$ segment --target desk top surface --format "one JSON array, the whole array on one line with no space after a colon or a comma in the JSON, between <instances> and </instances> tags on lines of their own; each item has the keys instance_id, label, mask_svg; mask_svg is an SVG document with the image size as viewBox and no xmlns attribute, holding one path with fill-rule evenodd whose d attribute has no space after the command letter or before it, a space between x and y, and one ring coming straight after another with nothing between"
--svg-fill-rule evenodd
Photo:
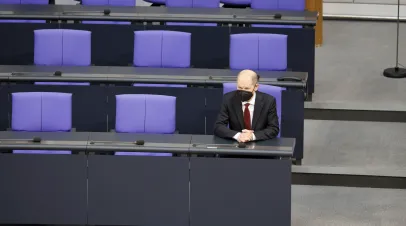
<instances>
[{"instance_id":1,"label":"desk top surface","mask_svg":"<svg viewBox=\"0 0 406 226\"><path fill-rule=\"evenodd\" d=\"M218 84L228 82L235 82L238 74L240 70L218 69L182 68L165 68L127 67L87 66L89 67L59 66L11 66L0 66L0 80L19 81L95 81L126 82L154 82L177 83L210 84ZM305 87L307 80L307 72L277 71L256 71L260 76L260 83L290 87ZM278 81L278 78L295 77L302 81ZM62 72L62 76L53 76L56 71Z\"/></svg>"},{"instance_id":2,"label":"desk top surface","mask_svg":"<svg viewBox=\"0 0 406 226\"><path fill-rule=\"evenodd\" d=\"M219 8L180 8L158 7L147 7L143 6L131 7L107 6L60 5L2 5L0 12L0 18L5 18L44 19L84 19L107 20L131 20L154 21L163 21L220 22L228 22L232 23L236 22L255 23L269 23L292 24L315 25L317 18L317 12L301 11L285 11L281 10L275 11L271 10L241 9ZM283 18L279 19L273 18L275 14L281 14ZM104 15L104 9L110 9L110 15Z\"/></svg>"},{"instance_id":3,"label":"desk top surface","mask_svg":"<svg viewBox=\"0 0 406 226\"><path fill-rule=\"evenodd\" d=\"M28 132L0 131L0 149L10 149L59 150L72 150L83 151L85 150L98 152L113 151L137 151L160 152L184 153L199 154L226 154L274 156L292 156L295 145L295 138L280 138L269 140L249 143L243 148L238 148L238 143L233 140L228 140L209 135L160 134L141 134L98 132ZM31 140L35 137L41 138L41 142L36 143ZM144 145L136 145L135 141L144 141Z\"/></svg>"}]
</instances>

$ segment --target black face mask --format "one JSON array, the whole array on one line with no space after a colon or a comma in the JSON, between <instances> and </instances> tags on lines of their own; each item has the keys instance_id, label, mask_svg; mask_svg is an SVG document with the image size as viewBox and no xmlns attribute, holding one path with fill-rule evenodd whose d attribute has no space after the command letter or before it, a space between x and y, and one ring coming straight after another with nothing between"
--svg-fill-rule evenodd
<instances>
[{"instance_id":1,"label":"black face mask","mask_svg":"<svg viewBox=\"0 0 406 226\"><path fill-rule=\"evenodd\" d=\"M238 97L239 99L240 97L241 102L243 102L247 101L251 99L253 95L253 92L241 90L237 90L236 94Z\"/></svg>"}]
</instances>

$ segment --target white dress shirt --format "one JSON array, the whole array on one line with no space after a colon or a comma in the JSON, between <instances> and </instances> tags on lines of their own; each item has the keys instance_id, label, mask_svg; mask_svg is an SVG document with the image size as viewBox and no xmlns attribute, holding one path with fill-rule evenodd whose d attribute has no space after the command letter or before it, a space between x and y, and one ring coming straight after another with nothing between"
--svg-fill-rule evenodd
<instances>
[{"instance_id":1,"label":"white dress shirt","mask_svg":"<svg viewBox=\"0 0 406 226\"><path fill-rule=\"evenodd\" d=\"M242 102L242 110L244 115L245 105L245 104L249 103L248 109L250 113L250 119L251 125L252 127L252 122L253 118L254 110L256 96L256 92L254 92L253 96L250 101L248 101ZM239 136L240 136L241 132L238 132L233 138L236 140L238 140ZM252 140L256 140L255 134L253 132L252 136Z\"/></svg>"}]
</instances>

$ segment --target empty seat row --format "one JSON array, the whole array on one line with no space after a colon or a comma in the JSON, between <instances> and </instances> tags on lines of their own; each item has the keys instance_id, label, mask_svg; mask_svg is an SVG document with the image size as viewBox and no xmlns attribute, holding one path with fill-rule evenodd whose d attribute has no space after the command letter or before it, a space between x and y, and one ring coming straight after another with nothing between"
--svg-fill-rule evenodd
<instances>
[{"instance_id":1,"label":"empty seat row","mask_svg":"<svg viewBox=\"0 0 406 226\"><path fill-rule=\"evenodd\" d=\"M11 130L16 131L45 132L68 132L72 131L72 94L68 93L42 92L20 92L11 94L12 105L11 120ZM159 95L135 94L122 94L116 96L116 105L115 132L122 133L142 133L165 134L173 134L176 130L176 97ZM284 88L266 85L260 85L259 91L270 94L275 97L277 105L277 115L281 119L282 98L281 98ZM70 154L70 151L18 150L14 150L14 153L58 154ZM224 94L235 90L237 86L236 83L224 83ZM142 153L142 155L170 155L164 153L160 154ZM136 153L136 155L141 155L141 153Z\"/></svg>"},{"instance_id":2,"label":"empty seat row","mask_svg":"<svg viewBox=\"0 0 406 226\"><path fill-rule=\"evenodd\" d=\"M167 7L172 7L205 8L215 8L219 7L221 3L229 5L236 5L234 6L242 5L250 7L254 9L282 10L298 10L302 11L305 10L305 0L145 0L148 2L159 5L164 5ZM125 6L135 6L135 1L129 0L82 0L82 5L102 5Z\"/></svg>"},{"instance_id":3,"label":"empty seat row","mask_svg":"<svg viewBox=\"0 0 406 226\"><path fill-rule=\"evenodd\" d=\"M251 6L251 8L258 9L286 10L305 10L305 0L144 0L148 2L161 5L165 5L168 7L206 7L215 8L219 7L220 3L239 6L237 5ZM81 0L81 5L99 5L122 6L136 6L136 0ZM0 4L48 4L50 0L0 0Z\"/></svg>"},{"instance_id":4,"label":"empty seat row","mask_svg":"<svg viewBox=\"0 0 406 226\"><path fill-rule=\"evenodd\" d=\"M172 31L134 31L134 50L133 65L140 67L172 67L185 68L190 67L191 57L191 33ZM45 29L34 31L34 65L41 65L91 66L91 31L60 29ZM273 34L257 34L250 33L246 34L235 34L230 36L230 69L270 70L282 71L287 69L287 35Z\"/></svg>"},{"instance_id":5,"label":"empty seat row","mask_svg":"<svg viewBox=\"0 0 406 226\"><path fill-rule=\"evenodd\" d=\"M305 8L305 0L240 0L236 1L228 0L228 4L235 4L250 5L254 9L277 10L296 10L303 11ZM168 7L177 7L200 8L215 8L219 7L220 1L218 0L153 0L149 2L160 4L164 4ZM82 5L100 5L123 6L135 6L135 0L82 0ZM48 4L48 0L0 0L0 4ZM82 21L86 24L110 24L127 25L131 24L130 22L122 21ZM216 26L216 23L186 23L168 22L167 25L190 26ZM17 23L45 23L45 20L0 20L0 22ZM300 28L300 25L270 25L254 24L253 27L271 27L294 28Z\"/></svg>"}]
</instances>

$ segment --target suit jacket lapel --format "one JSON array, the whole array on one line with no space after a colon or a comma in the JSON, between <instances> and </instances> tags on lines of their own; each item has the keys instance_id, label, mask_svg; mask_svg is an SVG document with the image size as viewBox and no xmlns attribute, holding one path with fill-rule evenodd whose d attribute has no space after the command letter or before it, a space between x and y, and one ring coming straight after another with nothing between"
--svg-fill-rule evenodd
<instances>
[{"instance_id":1,"label":"suit jacket lapel","mask_svg":"<svg viewBox=\"0 0 406 226\"><path fill-rule=\"evenodd\" d=\"M239 98L233 98L233 102L234 112L236 112L238 120L242 129L244 129L244 121L243 117L242 104L240 100L237 99Z\"/></svg>"},{"instance_id":2,"label":"suit jacket lapel","mask_svg":"<svg viewBox=\"0 0 406 226\"><path fill-rule=\"evenodd\" d=\"M254 108L254 113L252 121L252 129L255 130L256 125L261 114L264 104L262 96L261 96L258 91L256 94L256 98Z\"/></svg>"}]
</instances>

